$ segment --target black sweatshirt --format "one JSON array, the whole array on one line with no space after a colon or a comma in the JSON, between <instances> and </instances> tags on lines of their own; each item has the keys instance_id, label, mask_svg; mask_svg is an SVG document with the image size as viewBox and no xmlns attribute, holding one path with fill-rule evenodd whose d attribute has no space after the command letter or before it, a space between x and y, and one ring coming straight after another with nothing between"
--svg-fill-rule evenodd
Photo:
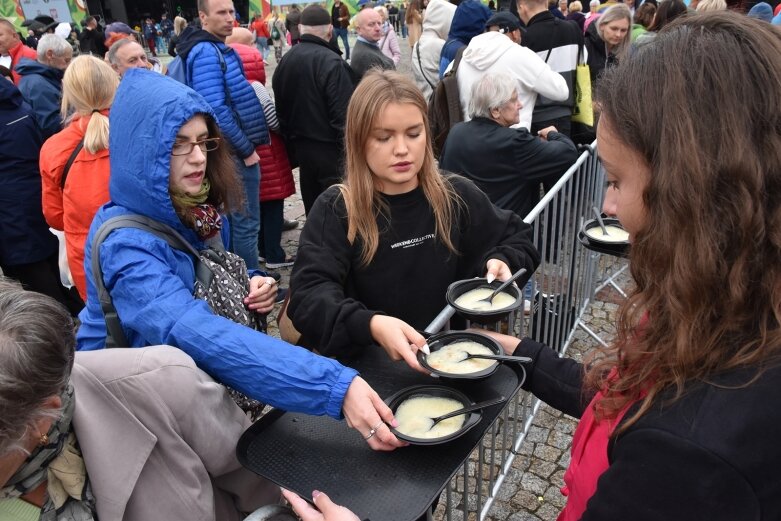
<instances>
[{"instance_id":1,"label":"black sweatshirt","mask_svg":"<svg viewBox=\"0 0 781 521\"><path fill-rule=\"evenodd\" d=\"M365 267L360 265L361 252L358 241L352 246L347 239L346 211L339 189L333 186L320 196L309 214L300 238L298 253L291 280L291 298L288 313L302 337L299 344L340 360L348 360L373 343L368 324L373 315L380 313L400 318L419 330L425 327L444 307L447 287L453 281L485 275L487 259L496 258L506 262L512 271L525 267L530 274L539 265L539 255L532 243L532 229L515 214L496 208L472 182L462 178L451 177L451 183L464 202L452 227L451 239L459 254L452 254L441 241L435 238L435 223L432 210L420 187L406 194L382 197L389 207L388 213L379 217L380 240L378 249L371 263Z\"/></svg>"},{"instance_id":2,"label":"black sweatshirt","mask_svg":"<svg viewBox=\"0 0 781 521\"><path fill-rule=\"evenodd\" d=\"M756 368L732 370L712 378L711 383L691 382L680 399L671 402L672 392L664 392L651 409L633 425L610 442L608 452L610 466L599 479L596 493L589 501L581 521L687 521L696 520L719 521L775 521L781 519L781 482L777 472L781 464L781 365L772 365L753 383L746 385L756 373ZM527 367L528 378L522 387L550 405L579 418L592 397L583 395L583 366L571 359L561 358L550 348L525 338L515 351L514 355L531 357L534 362ZM635 405L625 415L626 420L638 409Z\"/></svg>"}]
</instances>

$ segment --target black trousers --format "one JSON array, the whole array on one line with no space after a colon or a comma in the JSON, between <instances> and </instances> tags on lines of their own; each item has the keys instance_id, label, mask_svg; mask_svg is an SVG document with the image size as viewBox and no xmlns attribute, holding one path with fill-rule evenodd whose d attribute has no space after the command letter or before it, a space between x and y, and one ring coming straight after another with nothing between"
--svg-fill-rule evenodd
<instances>
[{"instance_id":1,"label":"black trousers","mask_svg":"<svg viewBox=\"0 0 781 521\"><path fill-rule=\"evenodd\" d=\"M0 266L4 275L20 282L25 289L33 291L52 297L66 307L71 315L75 318L84 306L75 287L68 289L61 284L58 262L58 255L56 251L52 256L40 261L26 264L9 266L5 265Z\"/></svg>"},{"instance_id":2,"label":"black trousers","mask_svg":"<svg viewBox=\"0 0 781 521\"><path fill-rule=\"evenodd\" d=\"M300 180L301 194L307 216L318 196L329 187L342 181L344 154L341 145L310 140L296 139L294 145L296 157L300 168Z\"/></svg>"}]
</instances>

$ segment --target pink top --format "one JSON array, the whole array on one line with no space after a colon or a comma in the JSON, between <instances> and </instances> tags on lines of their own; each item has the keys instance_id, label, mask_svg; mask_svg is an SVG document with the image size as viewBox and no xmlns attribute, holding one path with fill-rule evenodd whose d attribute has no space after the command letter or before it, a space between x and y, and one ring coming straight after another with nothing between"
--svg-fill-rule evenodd
<instances>
[{"instance_id":1,"label":"pink top","mask_svg":"<svg viewBox=\"0 0 781 521\"><path fill-rule=\"evenodd\" d=\"M588 501L596 491L598 479L609 467L608 452L609 439L615 428L621 421L627 411L634 403L629 403L612 419L596 420L594 413L594 406L602 399L603 394L601 390L593 398L584 412L574 434L571 452L571 462L564 476L565 485L561 489L562 494L567 496L567 503L556 521L576 521L580 519L585 511ZM615 367L607 378L611 379L616 373Z\"/></svg>"}]
</instances>

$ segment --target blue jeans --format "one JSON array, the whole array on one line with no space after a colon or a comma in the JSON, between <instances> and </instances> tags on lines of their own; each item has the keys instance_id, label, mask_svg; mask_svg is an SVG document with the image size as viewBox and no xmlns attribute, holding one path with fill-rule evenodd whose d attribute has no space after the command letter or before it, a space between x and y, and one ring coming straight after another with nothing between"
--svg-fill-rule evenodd
<instances>
[{"instance_id":1,"label":"blue jeans","mask_svg":"<svg viewBox=\"0 0 781 521\"><path fill-rule=\"evenodd\" d=\"M243 258L249 270L259 270L259 264L257 244L258 235L260 228L259 189L260 181L260 174L259 165L245 166L243 160L238 159L237 164L238 171L243 184L246 203L244 211L233 213L229 216L231 227L231 250L238 255Z\"/></svg>"},{"instance_id":2,"label":"blue jeans","mask_svg":"<svg viewBox=\"0 0 781 521\"><path fill-rule=\"evenodd\" d=\"M256 45L258 49L261 53L264 60L266 60L270 52L268 41L266 37L256 37Z\"/></svg>"},{"instance_id":3,"label":"blue jeans","mask_svg":"<svg viewBox=\"0 0 781 521\"><path fill-rule=\"evenodd\" d=\"M334 34L336 38L341 38L345 49L345 59L350 60L350 48L348 38L348 28L334 28Z\"/></svg>"}]
</instances>

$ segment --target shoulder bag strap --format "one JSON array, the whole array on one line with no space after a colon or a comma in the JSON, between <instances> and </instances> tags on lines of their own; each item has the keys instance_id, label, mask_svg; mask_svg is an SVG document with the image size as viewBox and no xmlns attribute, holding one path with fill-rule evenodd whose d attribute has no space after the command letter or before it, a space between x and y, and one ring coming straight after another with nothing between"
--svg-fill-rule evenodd
<instances>
[{"instance_id":1,"label":"shoulder bag strap","mask_svg":"<svg viewBox=\"0 0 781 521\"><path fill-rule=\"evenodd\" d=\"M423 67L421 59L419 47L421 46L419 40L415 45L416 50L417 58L422 75L424 79L432 89L436 88L428 78Z\"/></svg>"},{"instance_id":2,"label":"shoulder bag strap","mask_svg":"<svg viewBox=\"0 0 781 521\"><path fill-rule=\"evenodd\" d=\"M186 252L193 256L196 263L196 275L198 276L200 265L198 251L191 245L175 230L169 226L141 215L130 214L110 218L101 225L94 237L92 243L92 250L91 267L107 329L106 348L128 347L128 342L110 295L105 286L100 260L100 246L113 230L119 228L134 228L143 230L165 240L172 248Z\"/></svg>"},{"instance_id":3,"label":"shoulder bag strap","mask_svg":"<svg viewBox=\"0 0 781 521\"><path fill-rule=\"evenodd\" d=\"M554 19L554 28L552 33L551 42L551 46L549 49L545 59L545 63L547 64L549 58L556 41L555 38L557 32L559 20L555 18Z\"/></svg>"},{"instance_id":4,"label":"shoulder bag strap","mask_svg":"<svg viewBox=\"0 0 781 521\"><path fill-rule=\"evenodd\" d=\"M84 144L84 138L82 138L70 155L64 167L61 179L60 185L62 190L64 190L65 185L68 174L70 169L72 165L79 153L82 149Z\"/></svg>"}]
</instances>

